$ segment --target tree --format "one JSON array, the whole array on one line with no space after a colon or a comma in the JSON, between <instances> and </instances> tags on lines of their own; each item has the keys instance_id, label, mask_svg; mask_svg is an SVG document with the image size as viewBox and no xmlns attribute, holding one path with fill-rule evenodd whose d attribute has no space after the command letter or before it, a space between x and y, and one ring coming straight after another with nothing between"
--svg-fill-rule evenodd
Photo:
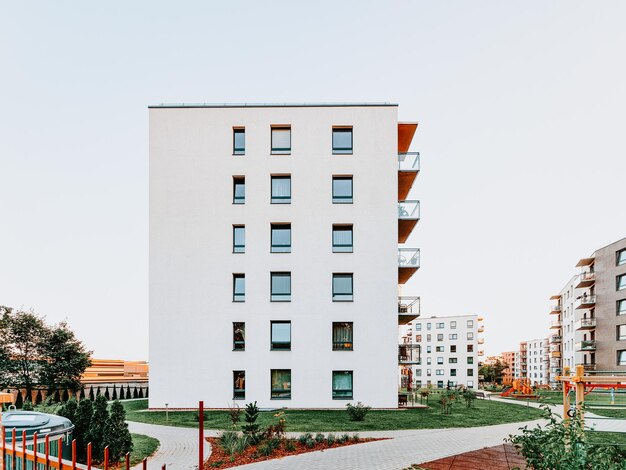
<instances>
[{"instance_id":1,"label":"tree","mask_svg":"<svg viewBox=\"0 0 626 470\"><path fill-rule=\"evenodd\" d=\"M73 423L75 423L77 409L79 404L75 398L71 398L59 408L57 414L64 417L68 419Z\"/></svg>"},{"instance_id":2,"label":"tree","mask_svg":"<svg viewBox=\"0 0 626 470\"><path fill-rule=\"evenodd\" d=\"M86 459L86 450L88 442L88 433L91 427L91 424L93 412L93 402L88 399L82 399L79 403L75 415L75 421L73 421L75 427L72 435L75 440L76 438L78 459L84 463Z\"/></svg>"},{"instance_id":3,"label":"tree","mask_svg":"<svg viewBox=\"0 0 626 470\"><path fill-rule=\"evenodd\" d=\"M479 375L482 375L484 378L484 382L498 383L502 383L503 371L508 368L508 364L498 359L492 363L488 364L484 364L480 367L479 371Z\"/></svg>"},{"instance_id":4,"label":"tree","mask_svg":"<svg viewBox=\"0 0 626 470\"><path fill-rule=\"evenodd\" d=\"M80 387L80 378L90 363L89 358L90 354L64 321L54 326L48 326L43 317L33 313L0 306L0 386L11 386L26 389L26 396L30 397L33 389L36 385L44 385L50 390L68 389L75 391Z\"/></svg>"},{"instance_id":5,"label":"tree","mask_svg":"<svg viewBox=\"0 0 626 470\"><path fill-rule=\"evenodd\" d=\"M93 412L89 429L87 435L87 440L92 443L92 455L95 461L102 461L105 444L105 430L106 424L109 418L109 413L107 407L107 399L102 395L98 395L95 400L93 406Z\"/></svg>"},{"instance_id":6,"label":"tree","mask_svg":"<svg viewBox=\"0 0 626 470\"><path fill-rule=\"evenodd\" d=\"M40 383L51 389L59 388L75 391L80 389L80 378L85 370L90 364L90 352L86 350L82 342L77 339L64 321L47 331L45 343L40 347L46 360L42 367L39 379Z\"/></svg>"},{"instance_id":7,"label":"tree","mask_svg":"<svg viewBox=\"0 0 626 470\"><path fill-rule=\"evenodd\" d=\"M111 462L115 463L120 461L125 454L132 451L133 445L131 436L125 418L125 411L122 404L118 400L112 401L110 417L105 427L104 442L109 448L109 454Z\"/></svg>"}]
</instances>

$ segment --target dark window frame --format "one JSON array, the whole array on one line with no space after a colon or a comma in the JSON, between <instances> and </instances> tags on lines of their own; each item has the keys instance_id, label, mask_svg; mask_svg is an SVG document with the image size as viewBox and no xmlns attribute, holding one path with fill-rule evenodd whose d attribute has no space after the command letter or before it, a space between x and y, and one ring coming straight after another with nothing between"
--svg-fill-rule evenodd
<instances>
[{"instance_id":1,"label":"dark window frame","mask_svg":"<svg viewBox=\"0 0 626 470\"><path fill-rule=\"evenodd\" d=\"M354 273L332 273L332 302L354 302ZM351 288L350 292L335 292L335 278L348 279L348 277L351 281Z\"/></svg>"},{"instance_id":2,"label":"dark window frame","mask_svg":"<svg viewBox=\"0 0 626 470\"><path fill-rule=\"evenodd\" d=\"M245 400L245 370L233 370L233 400ZM243 377L243 388L237 388L237 382L239 377Z\"/></svg>"},{"instance_id":3,"label":"dark window frame","mask_svg":"<svg viewBox=\"0 0 626 470\"><path fill-rule=\"evenodd\" d=\"M353 175L333 175L332 178L332 192L331 190L333 204L353 204L354 194L354 180ZM335 194L335 188L334 181L350 181L350 196L338 195Z\"/></svg>"},{"instance_id":4,"label":"dark window frame","mask_svg":"<svg viewBox=\"0 0 626 470\"><path fill-rule=\"evenodd\" d=\"M353 224L332 224L332 253L353 253L354 245L354 235ZM350 232L351 244L339 244L335 243L335 231L340 232Z\"/></svg>"},{"instance_id":5,"label":"dark window frame","mask_svg":"<svg viewBox=\"0 0 626 470\"><path fill-rule=\"evenodd\" d=\"M354 322L332 322L332 331L331 329L332 337L332 351L354 351ZM339 328L343 325L350 332L349 336L349 340L343 341L336 341L335 328Z\"/></svg>"},{"instance_id":6,"label":"dark window frame","mask_svg":"<svg viewBox=\"0 0 626 470\"><path fill-rule=\"evenodd\" d=\"M233 351L245 351L245 322L233 322ZM240 340L237 334L238 330L241 331Z\"/></svg>"},{"instance_id":7,"label":"dark window frame","mask_svg":"<svg viewBox=\"0 0 626 470\"><path fill-rule=\"evenodd\" d=\"M271 390L270 399L273 400L287 400L291 399L292 395L292 378L291 369L270 369L270 392ZM289 374L289 389L281 388L273 388L273 372L283 373L288 372ZM288 394L285 396L280 396L280 395Z\"/></svg>"},{"instance_id":8,"label":"dark window frame","mask_svg":"<svg viewBox=\"0 0 626 470\"><path fill-rule=\"evenodd\" d=\"M233 253L245 253L245 225L240 224L237 224L233 225ZM237 229L243 229L243 233L244 241L243 245L239 244L236 243L236 233Z\"/></svg>"},{"instance_id":9,"label":"dark window frame","mask_svg":"<svg viewBox=\"0 0 626 470\"><path fill-rule=\"evenodd\" d=\"M245 274L243 273L233 273L233 302L245 302ZM243 292L238 294L237 289L237 279L243 279Z\"/></svg>"},{"instance_id":10,"label":"dark window frame","mask_svg":"<svg viewBox=\"0 0 626 470\"><path fill-rule=\"evenodd\" d=\"M285 320L271 320L270 323L270 351L291 351L292 335L291 321ZM274 341L273 334L273 324L289 324L289 341Z\"/></svg>"},{"instance_id":11,"label":"dark window frame","mask_svg":"<svg viewBox=\"0 0 626 470\"><path fill-rule=\"evenodd\" d=\"M275 302L291 302L291 272L280 271L278 272L270 272L270 301ZM289 293L273 293L273 280L275 276L278 277L289 277Z\"/></svg>"},{"instance_id":12,"label":"dark window frame","mask_svg":"<svg viewBox=\"0 0 626 470\"><path fill-rule=\"evenodd\" d=\"M245 204L245 176L233 176L233 204ZM243 187L243 196L237 196L237 189L238 185Z\"/></svg>"},{"instance_id":13,"label":"dark window frame","mask_svg":"<svg viewBox=\"0 0 626 470\"><path fill-rule=\"evenodd\" d=\"M332 390L332 400L352 400L354 395L354 374L352 370L332 370L332 385L331 383ZM350 376L351 389L341 389L335 388L335 374L344 374Z\"/></svg>"},{"instance_id":14,"label":"dark window frame","mask_svg":"<svg viewBox=\"0 0 626 470\"><path fill-rule=\"evenodd\" d=\"M271 133L270 137L271 145L271 155L290 155L293 147L292 142L292 134L291 129L292 131L291 125L270 125ZM289 130L289 147L274 147L274 131L284 131Z\"/></svg>"},{"instance_id":15,"label":"dark window frame","mask_svg":"<svg viewBox=\"0 0 626 470\"><path fill-rule=\"evenodd\" d=\"M353 126L333 126L332 131L331 139L332 153L334 155L352 155L353 153L354 139ZM350 147L335 147L335 132L345 134L350 133Z\"/></svg>"},{"instance_id":16,"label":"dark window frame","mask_svg":"<svg viewBox=\"0 0 626 470\"><path fill-rule=\"evenodd\" d=\"M245 127L233 127L233 156L236 156L245 155ZM243 144L243 148L241 147L237 147L237 135L243 134L244 143Z\"/></svg>"},{"instance_id":17,"label":"dark window frame","mask_svg":"<svg viewBox=\"0 0 626 470\"><path fill-rule=\"evenodd\" d=\"M291 223L270 223L270 253L291 253L292 243ZM274 244L274 230L286 230L289 229L289 245L282 244L284 245Z\"/></svg>"},{"instance_id":18,"label":"dark window frame","mask_svg":"<svg viewBox=\"0 0 626 470\"><path fill-rule=\"evenodd\" d=\"M291 175L284 174L280 175L270 175L270 204L291 204L292 194ZM289 196L274 196L274 180L289 180Z\"/></svg>"}]
</instances>

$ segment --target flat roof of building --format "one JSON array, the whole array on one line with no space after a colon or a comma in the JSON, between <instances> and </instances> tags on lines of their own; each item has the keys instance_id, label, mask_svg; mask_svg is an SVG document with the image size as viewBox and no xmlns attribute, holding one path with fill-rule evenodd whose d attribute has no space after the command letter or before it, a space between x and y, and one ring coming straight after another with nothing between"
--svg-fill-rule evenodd
<instances>
[{"instance_id":1,"label":"flat roof of building","mask_svg":"<svg viewBox=\"0 0 626 470\"><path fill-rule=\"evenodd\" d=\"M249 108L272 107L398 107L398 104L385 102L377 102L371 103L357 102L351 103L164 103L153 105L149 105L148 108Z\"/></svg>"}]
</instances>

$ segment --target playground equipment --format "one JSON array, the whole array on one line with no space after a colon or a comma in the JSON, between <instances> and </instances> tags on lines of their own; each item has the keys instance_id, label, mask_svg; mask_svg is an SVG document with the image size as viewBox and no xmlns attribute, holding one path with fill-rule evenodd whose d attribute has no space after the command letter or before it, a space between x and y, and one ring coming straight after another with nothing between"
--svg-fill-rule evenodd
<instances>
[{"instance_id":1,"label":"playground equipment","mask_svg":"<svg viewBox=\"0 0 626 470\"><path fill-rule=\"evenodd\" d=\"M520 398L537 398L537 395L534 393L529 379L514 379L511 387L499 394L503 397Z\"/></svg>"},{"instance_id":2,"label":"playground equipment","mask_svg":"<svg viewBox=\"0 0 626 470\"><path fill-rule=\"evenodd\" d=\"M563 415L564 419L569 420L576 412L584 419L584 404L585 396L596 388L605 389L626 389L626 376L597 376L599 375L588 376L584 375L584 365L577 365L575 375L569 375L569 367L564 368L566 376L557 376L556 380L563 383ZM569 390L575 390L575 411L571 409L571 405L569 399Z\"/></svg>"}]
</instances>

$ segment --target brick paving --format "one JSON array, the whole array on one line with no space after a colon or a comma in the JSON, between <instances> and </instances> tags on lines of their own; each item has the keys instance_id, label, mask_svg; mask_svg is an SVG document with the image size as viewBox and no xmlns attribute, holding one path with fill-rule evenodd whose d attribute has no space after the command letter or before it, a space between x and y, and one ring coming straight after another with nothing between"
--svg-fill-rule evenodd
<instances>
[{"instance_id":1,"label":"brick paving","mask_svg":"<svg viewBox=\"0 0 626 470\"><path fill-rule=\"evenodd\" d=\"M433 461L420 464L419 467L426 470L499 470L526 469L525 461L517 452L512 445L502 445L491 447L469 452Z\"/></svg>"}]
</instances>

